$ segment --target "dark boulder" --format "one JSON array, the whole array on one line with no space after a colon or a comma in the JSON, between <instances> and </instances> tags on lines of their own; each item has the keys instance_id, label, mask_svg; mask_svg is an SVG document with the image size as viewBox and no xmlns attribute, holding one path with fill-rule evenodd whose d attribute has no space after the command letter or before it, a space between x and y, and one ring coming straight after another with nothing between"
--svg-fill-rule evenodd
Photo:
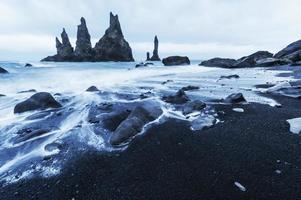
<instances>
[{"instance_id":1,"label":"dark boulder","mask_svg":"<svg viewBox=\"0 0 301 200\"><path fill-rule=\"evenodd\" d=\"M90 87L85 91L90 92L96 92L100 91L96 86L92 86Z\"/></svg>"},{"instance_id":2,"label":"dark boulder","mask_svg":"<svg viewBox=\"0 0 301 200\"><path fill-rule=\"evenodd\" d=\"M236 79L240 78L240 76L236 74L233 75L223 76L220 77L220 79Z\"/></svg>"},{"instance_id":3,"label":"dark boulder","mask_svg":"<svg viewBox=\"0 0 301 200\"><path fill-rule=\"evenodd\" d=\"M178 56L172 56L170 57L164 58L163 61L162 61L165 66L170 66L185 65L190 65L190 61L188 57L184 56L186 57Z\"/></svg>"},{"instance_id":4,"label":"dark boulder","mask_svg":"<svg viewBox=\"0 0 301 200\"><path fill-rule=\"evenodd\" d=\"M155 116L147 109L143 107L136 107L127 118L127 119L123 121L112 135L109 142L113 145L119 145L127 141L138 134L142 131L144 126L148 123L155 120L155 119L160 116Z\"/></svg>"},{"instance_id":5,"label":"dark boulder","mask_svg":"<svg viewBox=\"0 0 301 200\"><path fill-rule=\"evenodd\" d=\"M14 113L20 113L42 109L53 108L59 108L63 106L55 100L50 93L42 92L35 94L28 99L22 102L17 104L14 109Z\"/></svg>"},{"instance_id":6,"label":"dark boulder","mask_svg":"<svg viewBox=\"0 0 301 200\"><path fill-rule=\"evenodd\" d=\"M157 36L155 36L154 41L154 48L152 57L149 59L147 60L154 61L161 61L161 60L158 53L159 43Z\"/></svg>"},{"instance_id":7,"label":"dark boulder","mask_svg":"<svg viewBox=\"0 0 301 200\"><path fill-rule=\"evenodd\" d=\"M224 101L225 103L236 104L243 103L247 102L242 93L236 93L229 95Z\"/></svg>"},{"instance_id":8,"label":"dark boulder","mask_svg":"<svg viewBox=\"0 0 301 200\"><path fill-rule=\"evenodd\" d=\"M272 58L273 56L273 54L267 51L259 51L255 53L246 57L240 59L234 66L236 68L254 67L255 67L256 64L258 60L269 58Z\"/></svg>"},{"instance_id":9,"label":"dark boulder","mask_svg":"<svg viewBox=\"0 0 301 200\"><path fill-rule=\"evenodd\" d=\"M297 41L292 43L282 50L280 52L276 53L274 57L277 58L283 58L288 56L293 53L298 51L301 50L301 40L299 40Z\"/></svg>"},{"instance_id":10,"label":"dark boulder","mask_svg":"<svg viewBox=\"0 0 301 200\"><path fill-rule=\"evenodd\" d=\"M82 16L81 20L81 24L79 26L78 24L77 36L76 47L74 53L77 58L83 60L91 60L92 54L91 36L90 36L86 23L85 19Z\"/></svg>"},{"instance_id":11,"label":"dark boulder","mask_svg":"<svg viewBox=\"0 0 301 200\"><path fill-rule=\"evenodd\" d=\"M105 34L99 41L95 46L93 50L95 55L95 61L134 61L132 53L132 50L129 44L125 39L121 29L120 23L117 15L114 16L111 12L110 15L110 27L106 30Z\"/></svg>"},{"instance_id":12,"label":"dark boulder","mask_svg":"<svg viewBox=\"0 0 301 200\"><path fill-rule=\"evenodd\" d=\"M1 67L0 68L0 74L4 74L9 72L8 71Z\"/></svg>"},{"instance_id":13,"label":"dark boulder","mask_svg":"<svg viewBox=\"0 0 301 200\"><path fill-rule=\"evenodd\" d=\"M204 61L200 64L199 64L200 66L213 67L230 68L231 68L235 65L237 61L235 59L221 58L214 58L206 61Z\"/></svg>"},{"instance_id":14,"label":"dark boulder","mask_svg":"<svg viewBox=\"0 0 301 200\"><path fill-rule=\"evenodd\" d=\"M180 90L184 91L188 91L201 89L197 86L193 86L189 85L189 86L184 87Z\"/></svg>"},{"instance_id":15,"label":"dark boulder","mask_svg":"<svg viewBox=\"0 0 301 200\"><path fill-rule=\"evenodd\" d=\"M199 100L194 100L196 101L189 102L184 105L182 111L184 115L187 115L192 113L196 111L200 111L204 109L206 106L207 105L203 102Z\"/></svg>"},{"instance_id":16,"label":"dark boulder","mask_svg":"<svg viewBox=\"0 0 301 200\"><path fill-rule=\"evenodd\" d=\"M292 63L290 60L286 59L282 59L270 58L265 58L267 59L262 59L257 61L255 66L258 67L270 67L275 66L288 65Z\"/></svg>"},{"instance_id":17,"label":"dark boulder","mask_svg":"<svg viewBox=\"0 0 301 200\"><path fill-rule=\"evenodd\" d=\"M141 62L142 63L136 64L135 68L146 67L150 65L154 65L154 64L149 62L145 63Z\"/></svg>"},{"instance_id":18,"label":"dark boulder","mask_svg":"<svg viewBox=\"0 0 301 200\"><path fill-rule=\"evenodd\" d=\"M29 63L27 63L26 62L25 67L32 67L33 65Z\"/></svg>"},{"instance_id":19,"label":"dark boulder","mask_svg":"<svg viewBox=\"0 0 301 200\"><path fill-rule=\"evenodd\" d=\"M189 101L189 99L186 94L185 91L181 90L179 90L175 95L165 96L161 99L164 101L168 103L175 104L183 104Z\"/></svg>"},{"instance_id":20,"label":"dark boulder","mask_svg":"<svg viewBox=\"0 0 301 200\"><path fill-rule=\"evenodd\" d=\"M51 131L50 129L39 129L37 130L32 130L32 131L30 130L26 131L21 134L19 134L17 138L14 139L14 143L16 144L19 143L24 142L31 139L45 134Z\"/></svg>"}]
</instances>

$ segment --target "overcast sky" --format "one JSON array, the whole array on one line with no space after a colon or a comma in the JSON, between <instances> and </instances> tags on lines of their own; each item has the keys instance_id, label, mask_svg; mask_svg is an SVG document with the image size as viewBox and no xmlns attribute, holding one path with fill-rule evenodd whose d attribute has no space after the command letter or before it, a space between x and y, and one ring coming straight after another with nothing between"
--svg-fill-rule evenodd
<instances>
[{"instance_id":1,"label":"overcast sky","mask_svg":"<svg viewBox=\"0 0 301 200\"><path fill-rule=\"evenodd\" d=\"M136 60L144 59L146 51L152 51L152 43L154 35L158 35L160 42L160 50L161 57L169 55L187 55L194 59L204 59L217 56L238 58L258 50L268 50L274 53L288 44L301 38L300 10L301 0L176 0L0 0L1 25L0 36L0 60L37 60L48 55L52 55L56 53L54 37L60 34L64 26L74 44L75 43L76 31L81 15L86 18L93 44L102 36L109 23L109 11L118 14L124 34L131 46Z\"/></svg>"}]
</instances>

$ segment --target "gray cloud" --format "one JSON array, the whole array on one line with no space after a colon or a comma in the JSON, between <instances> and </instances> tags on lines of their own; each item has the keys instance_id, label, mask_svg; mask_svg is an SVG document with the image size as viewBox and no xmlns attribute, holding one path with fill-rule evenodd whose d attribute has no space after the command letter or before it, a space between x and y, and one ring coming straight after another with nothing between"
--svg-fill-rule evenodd
<instances>
[{"instance_id":1,"label":"gray cloud","mask_svg":"<svg viewBox=\"0 0 301 200\"><path fill-rule=\"evenodd\" d=\"M53 38L61 32L62 27L66 28L70 36L74 39L76 32L76 27L81 16L85 16L92 36L96 40L102 36L108 25L109 11L119 14L125 36L131 42L136 57L142 58L147 49L151 50L153 35L158 34L162 43L161 48L163 55L171 53L187 54L194 58L206 58L214 56L228 56L239 57L258 49L266 49L274 52L291 42L301 38L301 26L298 26L299 22L298 10L301 4L300 0L243 0L151 0L62 0L1 0L0 5L1 18L0 45L1 59L7 58L12 59L22 58L21 53L25 57L37 59L41 57L55 52Z\"/></svg>"}]
</instances>

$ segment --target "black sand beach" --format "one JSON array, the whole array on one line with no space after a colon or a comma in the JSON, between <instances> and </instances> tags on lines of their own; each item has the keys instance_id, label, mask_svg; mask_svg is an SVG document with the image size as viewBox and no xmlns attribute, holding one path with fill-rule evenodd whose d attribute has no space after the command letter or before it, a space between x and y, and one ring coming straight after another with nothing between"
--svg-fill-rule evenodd
<instances>
[{"instance_id":1,"label":"black sand beach","mask_svg":"<svg viewBox=\"0 0 301 200\"><path fill-rule=\"evenodd\" d=\"M126 151L119 153L102 154L95 152L87 152L77 155L77 159L69 162L61 175L47 179L38 179L24 180L15 184L2 187L0 193L0 199L126 199L262 199L298 199L301 195L301 137L289 132L289 125L285 120L301 116L301 103L299 99L275 96L276 100L283 105L282 109L259 104L239 105L234 107L244 108L245 112L239 113L232 110L233 106L225 105L214 106L219 114L220 120L224 122L204 131L194 132L190 131L188 125L181 121L171 120L163 124L151 128L146 134L135 139ZM234 183L239 183L245 187L246 191L241 191Z\"/></svg>"}]
</instances>

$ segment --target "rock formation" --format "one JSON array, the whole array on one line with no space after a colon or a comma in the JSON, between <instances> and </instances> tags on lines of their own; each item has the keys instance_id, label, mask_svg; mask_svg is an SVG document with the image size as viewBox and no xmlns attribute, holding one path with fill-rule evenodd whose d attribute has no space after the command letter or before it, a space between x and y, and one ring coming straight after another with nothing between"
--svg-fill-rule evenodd
<instances>
[{"instance_id":1,"label":"rock formation","mask_svg":"<svg viewBox=\"0 0 301 200\"><path fill-rule=\"evenodd\" d=\"M106 30L105 34L93 48L91 44L91 37L87 28L85 19L82 16L81 23L78 27L77 36L76 47L74 51L72 47L65 29L63 29L63 33L61 34L62 42L56 37L56 42L57 54L43 59L42 61L67 62L79 62L88 61L92 62L103 61L134 61L131 48L129 44L125 39L122 32L119 20L117 15L110 14L110 27Z\"/></svg>"},{"instance_id":2,"label":"rock formation","mask_svg":"<svg viewBox=\"0 0 301 200\"><path fill-rule=\"evenodd\" d=\"M147 60L150 61L161 61L161 60L158 54L159 42L157 36L155 36L154 41L154 47L153 54L151 58L149 58L149 54L148 52Z\"/></svg>"},{"instance_id":3,"label":"rock formation","mask_svg":"<svg viewBox=\"0 0 301 200\"><path fill-rule=\"evenodd\" d=\"M110 15L110 27L106 30L105 34L99 41L95 46L94 50L95 58L94 56L95 61L134 61L131 48L130 49L129 43L125 40L123 35L118 17L118 15L114 16L111 12Z\"/></svg>"},{"instance_id":4,"label":"rock formation","mask_svg":"<svg viewBox=\"0 0 301 200\"><path fill-rule=\"evenodd\" d=\"M74 54L74 56L79 58L81 60L91 60L92 56L92 50L91 37L87 28L85 19L82 16L81 21L81 23L82 24L78 25L77 37L76 46Z\"/></svg>"},{"instance_id":5,"label":"rock formation","mask_svg":"<svg viewBox=\"0 0 301 200\"><path fill-rule=\"evenodd\" d=\"M8 71L1 67L0 68L0 74L4 74L9 72Z\"/></svg>"},{"instance_id":6,"label":"rock formation","mask_svg":"<svg viewBox=\"0 0 301 200\"><path fill-rule=\"evenodd\" d=\"M190 65L190 61L188 57L184 56L185 57L179 56L172 56L170 57L164 58L163 61L162 61L165 66L169 66L182 65Z\"/></svg>"},{"instance_id":7,"label":"rock formation","mask_svg":"<svg viewBox=\"0 0 301 200\"><path fill-rule=\"evenodd\" d=\"M146 55L147 55L147 57L146 61L150 61L150 53L148 51Z\"/></svg>"}]
</instances>

